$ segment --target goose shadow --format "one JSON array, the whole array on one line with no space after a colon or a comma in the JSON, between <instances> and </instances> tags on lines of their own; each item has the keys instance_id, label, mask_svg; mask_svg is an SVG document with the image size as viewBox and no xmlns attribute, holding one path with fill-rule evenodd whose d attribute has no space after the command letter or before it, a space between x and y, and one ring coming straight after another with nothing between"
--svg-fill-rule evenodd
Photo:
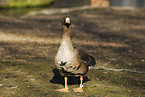
<instances>
[{"instance_id":1,"label":"goose shadow","mask_svg":"<svg viewBox=\"0 0 145 97\"><path fill-rule=\"evenodd\" d=\"M65 85L64 84L64 75L63 77L57 69L53 69L54 76L50 81L50 83L59 84ZM77 84L79 85L80 83L80 77L78 77L68 76L68 82L67 80L68 85L72 85ZM89 78L85 76L83 79L83 83L84 83L86 82L91 80L87 79Z\"/></svg>"}]
</instances>

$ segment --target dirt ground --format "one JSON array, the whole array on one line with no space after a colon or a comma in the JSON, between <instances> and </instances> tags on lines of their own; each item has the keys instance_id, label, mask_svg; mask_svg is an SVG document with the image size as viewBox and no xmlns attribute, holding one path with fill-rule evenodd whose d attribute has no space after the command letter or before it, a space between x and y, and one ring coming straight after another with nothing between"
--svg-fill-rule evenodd
<instances>
[{"instance_id":1,"label":"dirt ground","mask_svg":"<svg viewBox=\"0 0 145 97\"><path fill-rule=\"evenodd\" d=\"M64 14L44 15L12 17L8 16L0 16L0 96L11 97L69 97L73 97L78 96L83 97L85 96L94 97L143 97L145 94L145 12L141 10L123 10L101 9L90 9L88 10L76 11ZM85 76L84 81L84 93L74 93L71 88L78 87L79 82L79 78L69 77L68 81L70 93L61 93L54 90L56 89L63 88L64 83L63 78L55 68L53 60L56 53L61 40L61 20L64 15L69 15L72 20L72 40L75 47L82 49L90 54L95 57L97 64L95 68L101 68L122 69L133 70L125 72L127 71L122 72L109 70L93 69ZM137 73L131 71L137 71Z\"/></svg>"}]
</instances>

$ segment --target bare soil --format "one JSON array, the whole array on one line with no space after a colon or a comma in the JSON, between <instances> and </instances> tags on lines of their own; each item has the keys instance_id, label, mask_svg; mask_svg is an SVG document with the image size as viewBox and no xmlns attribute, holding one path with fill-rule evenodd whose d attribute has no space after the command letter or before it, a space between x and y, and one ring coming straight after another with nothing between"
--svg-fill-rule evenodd
<instances>
[{"instance_id":1,"label":"bare soil","mask_svg":"<svg viewBox=\"0 0 145 97\"><path fill-rule=\"evenodd\" d=\"M79 82L79 78L69 77L68 81L70 92L68 93L60 93L54 90L56 89L63 88L64 83L63 78L55 68L53 61L53 59L56 53L61 40L61 20L63 16L68 15L71 17L72 21L72 40L75 47L82 49L90 54L95 57L97 63L96 68L103 67L107 68L120 69L126 69L145 72L145 12L141 10L123 10L101 9L88 9L90 10L74 11L69 13L61 14L46 15L26 16L18 17L0 16L0 96L3 95L6 97L48 97L54 96L59 97L87 96L92 97L102 96L111 97L139 97L139 96L143 97L145 94L145 74L143 73L121 72L117 71L103 70L93 69L85 76L84 85L83 90L84 88L84 93L74 93L71 88L78 87Z\"/></svg>"}]
</instances>

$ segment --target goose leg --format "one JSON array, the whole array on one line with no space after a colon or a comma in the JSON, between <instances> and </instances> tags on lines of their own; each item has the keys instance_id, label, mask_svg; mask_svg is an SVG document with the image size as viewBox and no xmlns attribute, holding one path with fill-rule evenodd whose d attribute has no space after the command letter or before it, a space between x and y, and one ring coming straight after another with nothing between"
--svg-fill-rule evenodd
<instances>
[{"instance_id":1,"label":"goose leg","mask_svg":"<svg viewBox=\"0 0 145 97\"><path fill-rule=\"evenodd\" d=\"M82 90L83 84L83 76L80 76L80 87L79 88L75 88L73 89L75 93L76 92L83 92L83 88Z\"/></svg>"},{"instance_id":2,"label":"goose leg","mask_svg":"<svg viewBox=\"0 0 145 97\"><path fill-rule=\"evenodd\" d=\"M67 81L67 77L64 77L65 83L65 88L63 89L59 89L55 91L66 92L70 92L68 90Z\"/></svg>"}]
</instances>

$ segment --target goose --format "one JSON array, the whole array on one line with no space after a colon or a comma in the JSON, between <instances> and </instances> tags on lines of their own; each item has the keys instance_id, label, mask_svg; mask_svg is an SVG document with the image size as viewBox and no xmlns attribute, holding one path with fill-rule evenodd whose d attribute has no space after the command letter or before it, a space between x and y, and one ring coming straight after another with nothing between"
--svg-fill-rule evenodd
<instances>
[{"instance_id":1,"label":"goose","mask_svg":"<svg viewBox=\"0 0 145 97\"><path fill-rule=\"evenodd\" d=\"M88 54L82 50L74 48L72 43L71 36L71 20L69 16L64 16L62 20L62 40L57 52L56 57L55 55L54 62L56 67L62 75L63 76L64 76L65 85L63 89L59 89L55 91L65 92L69 92L68 90L67 81L67 77L70 76L80 77L80 87L72 89L75 91L73 92L83 92L83 77L90 69L96 65L96 63L95 58Z\"/></svg>"}]
</instances>

